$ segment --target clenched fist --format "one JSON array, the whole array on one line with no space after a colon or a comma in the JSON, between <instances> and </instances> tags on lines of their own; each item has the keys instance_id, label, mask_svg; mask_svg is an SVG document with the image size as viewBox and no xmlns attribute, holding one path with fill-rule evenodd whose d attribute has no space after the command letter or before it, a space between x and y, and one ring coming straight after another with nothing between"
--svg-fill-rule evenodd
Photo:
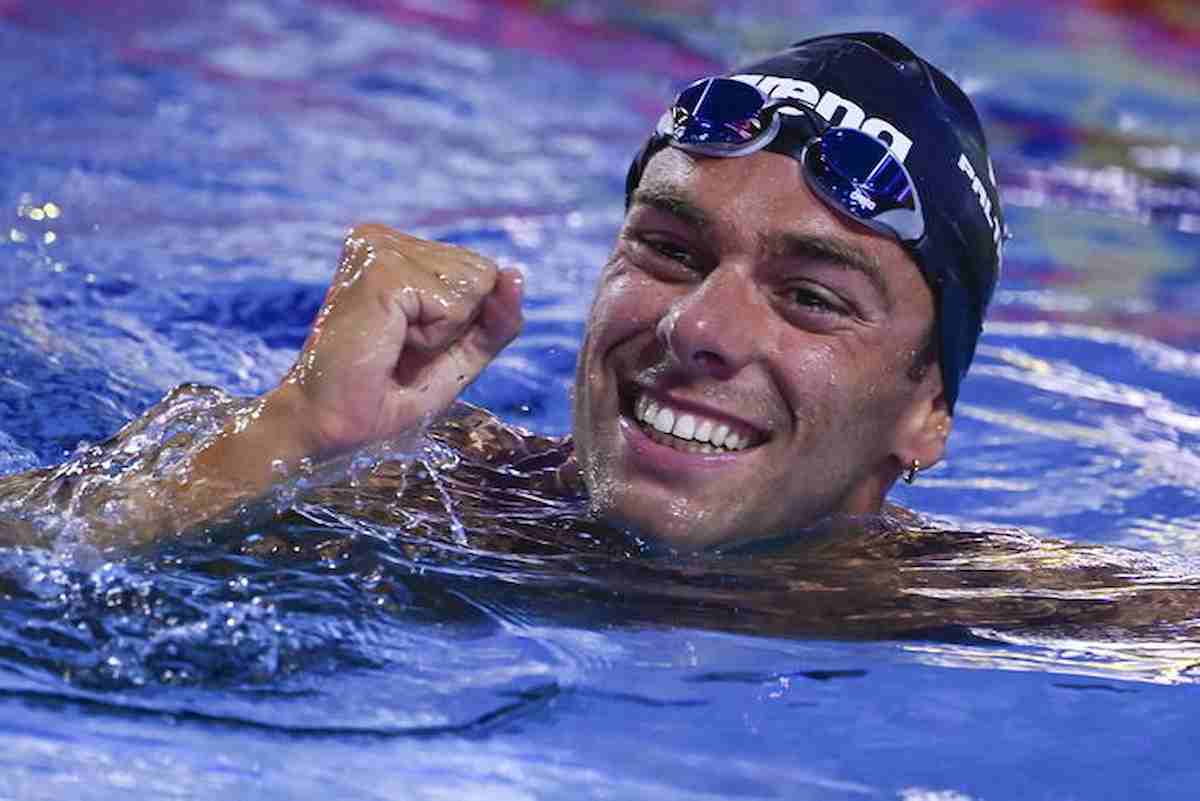
<instances>
[{"instance_id":1,"label":"clenched fist","mask_svg":"<svg viewBox=\"0 0 1200 801\"><path fill-rule=\"evenodd\" d=\"M294 394L291 413L308 456L319 458L333 456L370 442L394 437L418 427L425 419L446 409L471 380L517 335L521 326L521 275L515 270L500 270L491 260L460 247L411 237L381 225L360 225L348 235L334 278L299 359L279 387Z\"/></svg>"}]
</instances>

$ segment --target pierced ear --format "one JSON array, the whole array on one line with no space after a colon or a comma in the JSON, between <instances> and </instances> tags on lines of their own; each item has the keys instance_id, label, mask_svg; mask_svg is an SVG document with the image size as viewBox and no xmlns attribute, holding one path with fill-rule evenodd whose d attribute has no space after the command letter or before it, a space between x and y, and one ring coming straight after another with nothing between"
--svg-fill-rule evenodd
<instances>
[{"instance_id":1,"label":"pierced ear","mask_svg":"<svg viewBox=\"0 0 1200 801\"><path fill-rule=\"evenodd\" d=\"M915 460L925 469L937 463L943 456L953 421L942 386L940 372L937 368L929 370L922 380L920 389L915 393L908 411L903 417L898 428L893 454L902 470L907 470Z\"/></svg>"}]
</instances>

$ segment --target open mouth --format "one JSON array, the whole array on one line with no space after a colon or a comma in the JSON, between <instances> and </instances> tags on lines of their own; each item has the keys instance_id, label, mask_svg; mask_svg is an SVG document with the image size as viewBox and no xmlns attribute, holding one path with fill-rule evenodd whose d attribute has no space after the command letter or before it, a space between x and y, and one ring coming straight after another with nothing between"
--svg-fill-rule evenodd
<instances>
[{"instance_id":1,"label":"open mouth","mask_svg":"<svg viewBox=\"0 0 1200 801\"><path fill-rule=\"evenodd\" d=\"M683 452L705 454L727 454L742 451L759 445L767 438L764 434L744 425L708 417L702 414L676 407L641 392L636 392L632 405L632 415L644 433L655 442Z\"/></svg>"}]
</instances>

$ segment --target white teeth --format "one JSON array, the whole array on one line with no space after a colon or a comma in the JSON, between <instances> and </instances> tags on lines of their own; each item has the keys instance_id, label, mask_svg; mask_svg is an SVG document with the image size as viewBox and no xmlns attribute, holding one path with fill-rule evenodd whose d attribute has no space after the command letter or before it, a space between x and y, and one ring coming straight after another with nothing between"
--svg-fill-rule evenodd
<instances>
[{"instance_id":1,"label":"white teeth","mask_svg":"<svg viewBox=\"0 0 1200 801\"><path fill-rule=\"evenodd\" d=\"M729 427L724 424L719 424L712 433L709 440L714 446L723 446L729 433Z\"/></svg>"},{"instance_id":2,"label":"white teeth","mask_svg":"<svg viewBox=\"0 0 1200 801\"><path fill-rule=\"evenodd\" d=\"M675 436L684 439L693 439L696 426L696 422L695 417L689 414L683 414L676 420L671 432Z\"/></svg>"},{"instance_id":3,"label":"white teeth","mask_svg":"<svg viewBox=\"0 0 1200 801\"><path fill-rule=\"evenodd\" d=\"M692 440L695 444L687 449L705 453L716 453L722 450L731 451L745 449L750 443L750 436L732 431L728 425L697 417L689 413L678 413L666 406L662 406L644 394L635 401L634 408L636 419L658 432L682 440Z\"/></svg>"}]
</instances>

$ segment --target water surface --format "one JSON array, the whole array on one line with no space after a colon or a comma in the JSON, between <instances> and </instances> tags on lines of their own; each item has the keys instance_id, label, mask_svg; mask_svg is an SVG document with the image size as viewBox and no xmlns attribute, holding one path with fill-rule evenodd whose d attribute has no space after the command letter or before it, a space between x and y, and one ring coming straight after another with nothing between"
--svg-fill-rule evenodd
<instances>
[{"instance_id":1,"label":"water surface","mask_svg":"<svg viewBox=\"0 0 1200 801\"><path fill-rule=\"evenodd\" d=\"M568 389L590 290L620 219L624 167L662 105L682 82L799 37L836 29L887 28L967 84L988 121L1014 239L980 355L964 388L948 460L895 497L967 537L852 538L770 565L741 554L673 561L571 533L555 548L511 549L476 528L454 531L443 509L384 523L305 498L280 523L118 556L78 546L80 517L58 510L42 521L49 548L0 548L0 795L28 799L139 797L586 798L1189 799L1200 782L1190 746L1196 713L1195 562L1200 521L1200 154L1196 35L1169 12L1126 18L1079 4L816 2L562 3L288 2L129 4L120 15L91 2L7 2L0 18L0 472L77 459L180 382L197 381L246 395L270 387L289 364L320 301L344 230L365 218L469 246L528 273L527 331L467 394L511 422L556 435L569 429ZM451 458L437 448L403 454L424 481L456 481ZM567 517L574 512L531 500L520 514Z\"/></svg>"}]
</instances>

